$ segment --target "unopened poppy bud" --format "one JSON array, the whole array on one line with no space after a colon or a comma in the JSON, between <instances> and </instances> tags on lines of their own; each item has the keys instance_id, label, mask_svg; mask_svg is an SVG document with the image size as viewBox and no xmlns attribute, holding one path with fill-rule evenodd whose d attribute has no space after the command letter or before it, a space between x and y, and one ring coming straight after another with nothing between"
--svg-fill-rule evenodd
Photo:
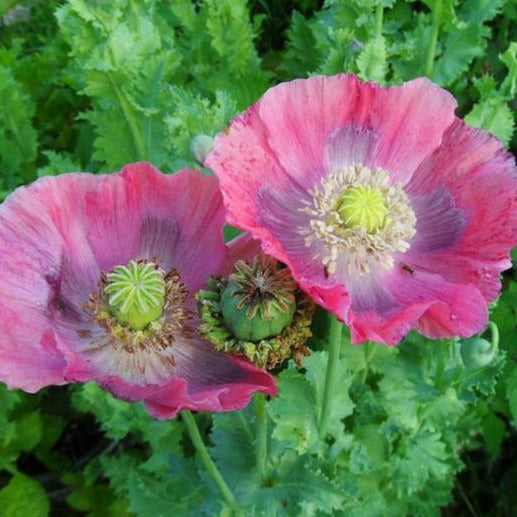
<instances>
[{"instance_id":1,"label":"unopened poppy bud","mask_svg":"<svg viewBox=\"0 0 517 517\"><path fill-rule=\"evenodd\" d=\"M485 339L477 337L475 337L462 341L460 351L461 357L466 367L471 368L480 368L486 366L491 363L498 351L496 350L491 342Z\"/></svg>"},{"instance_id":2,"label":"unopened poppy bud","mask_svg":"<svg viewBox=\"0 0 517 517\"><path fill-rule=\"evenodd\" d=\"M493 322L490 322L491 334L491 341L480 337L474 337L464 340L460 344L460 353L462 360L466 367L471 368L480 368L489 365L494 359L497 354L498 350L499 335L497 327Z\"/></svg>"},{"instance_id":3,"label":"unopened poppy bud","mask_svg":"<svg viewBox=\"0 0 517 517\"><path fill-rule=\"evenodd\" d=\"M190 145L190 150L195 159L201 164L203 164L207 156L211 150L214 143L214 139L207 135L201 134L196 136L191 140Z\"/></svg>"}]
</instances>

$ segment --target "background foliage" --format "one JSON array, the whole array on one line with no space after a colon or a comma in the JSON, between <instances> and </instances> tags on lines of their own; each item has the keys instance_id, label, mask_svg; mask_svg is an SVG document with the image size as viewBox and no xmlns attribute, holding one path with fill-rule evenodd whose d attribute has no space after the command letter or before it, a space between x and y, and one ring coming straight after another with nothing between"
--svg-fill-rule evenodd
<instances>
[{"instance_id":1,"label":"background foliage","mask_svg":"<svg viewBox=\"0 0 517 517\"><path fill-rule=\"evenodd\" d=\"M391 85L424 74L452 92L459 101L459 113L471 124L488 128L515 152L514 113L517 84L517 1L513 0L168 0L47 0L0 0L0 197L40 176L83 170L98 172L113 171L128 162L145 158L168 172L196 163L190 151L191 138L199 134L214 135L274 83L318 73L355 72L362 78ZM361 347L345 344L339 366L340 392L330 419L329 440L323 444L317 439L317 401L321 398L326 357L325 314L319 314L314 328L313 352L300 371L291 363L279 373L280 395L267 403L269 455L265 474L257 468L253 447L257 438L255 403L243 411L197 417L215 461L249 516L401 516L406 515L517 516L517 394L517 272L505 273L503 294L491 311L501 333L501 349L478 362L469 360L466 345L455 341L430 341L412 334L396 349L370 343ZM35 396L0 388L0 517L86 516L90 517L230 515L216 488L198 462L180 419L160 422L149 417L141 405L118 401L93 384L46 389Z\"/></svg>"}]
</instances>

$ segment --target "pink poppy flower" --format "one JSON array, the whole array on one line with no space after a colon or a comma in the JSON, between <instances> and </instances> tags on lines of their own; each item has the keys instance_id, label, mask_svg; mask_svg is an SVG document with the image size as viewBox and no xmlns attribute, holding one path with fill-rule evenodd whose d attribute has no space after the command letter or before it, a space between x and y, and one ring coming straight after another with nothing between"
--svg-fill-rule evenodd
<instances>
[{"instance_id":1,"label":"pink poppy flower","mask_svg":"<svg viewBox=\"0 0 517 517\"><path fill-rule=\"evenodd\" d=\"M500 287L499 273L510 266L509 251L516 242L517 226L515 162L499 141L485 131L465 125L454 113L457 103L451 95L423 77L398 86L382 87L345 74L286 82L270 89L261 99L233 120L228 130L216 137L215 145L206 161L219 178L231 224L251 232L262 244L263 250L287 264L302 288L318 303L349 324L354 342L373 340L395 345L413 326L428 337L470 336L486 326L488 302L497 297Z\"/></svg>"},{"instance_id":2,"label":"pink poppy flower","mask_svg":"<svg viewBox=\"0 0 517 517\"><path fill-rule=\"evenodd\" d=\"M183 170L174 175L163 175L147 162L127 165L120 173L108 175L74 174L43 178L11 195L0 208L0 322L3 332L0 342L0 379L10 387L34 392L45 386L94 380L118 397L131 401L143 400L151 414L160 418L172 417L180 409L215 411L236 409L246 405L255 390L274 395L276 388L271 376L243 360L217 352L196 331L197 319L193 294L205 285L207 276L227 271L237 256L244 256L254 243L242 236L228 247L222 241L222 230L225 214L216 179L192 170Z\"/></svg>"}]
</instances>

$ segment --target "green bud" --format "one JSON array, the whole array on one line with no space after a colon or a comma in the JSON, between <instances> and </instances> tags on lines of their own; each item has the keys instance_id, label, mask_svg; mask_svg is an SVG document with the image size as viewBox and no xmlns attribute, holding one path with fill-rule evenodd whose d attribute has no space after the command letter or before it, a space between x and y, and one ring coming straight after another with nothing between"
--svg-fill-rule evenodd
<instances>
[{"instance_id":1,"label":"green bud","mask_svg":"<svg viewBox=\"0 0 517 517\"><path fill-rule=\"evenodd\" d=\"M190 150L192 154L195 158L200 164L204 164L205 160L212 148L214 144L214 140L212 137L202 134L196 136L191 140L190 145Z\"/></svg>"},{"instance_id":2,"label":"green bud","mask_svg":"<svg viewBox=\"0 0 517 517\"><path fill-rule=\"evenodd\" d=\"M474 337L461 342L460 352L463 363L469 368L480 368L486 366L491 363L497 353L497 348L493 346L493 344L487 340L479 337Z\"/></svg>"}]
</instances>

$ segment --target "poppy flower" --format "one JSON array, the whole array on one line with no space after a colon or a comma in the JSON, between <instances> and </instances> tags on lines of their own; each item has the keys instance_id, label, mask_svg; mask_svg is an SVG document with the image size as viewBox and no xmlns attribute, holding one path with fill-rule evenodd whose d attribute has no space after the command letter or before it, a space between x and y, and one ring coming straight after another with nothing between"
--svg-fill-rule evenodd
<instances>
[{"instance_id":1,"label":"poppy flower","mask_svg":"<svg viewBox=\"0 0 517 517\"><path fill-rule=\"evenodd\" d=\"M423 77L398 86L383 87L371 82L360 82L353 74L289 81L272 88L245 112L234 119L226 131L218 135L205 163L218 175L231 224L248 231L262 243L263 250L286 264L303 290L317 302L350 325L353 343L371 340L395 345L412 327L429 337L471 336L486 326L488 303L499 295L499 273L510 266L509 251L517 242L516 173L514 159L497 139L481 129L470 127L455 116L456 100L447 92Z\"/></svg>"},{"instance_id":2,"label":"poppy flower","mask_svg":"<svg viewBox=\"0 0 517 517\"><path fill-rule=\"evenodd\" d=\"M246 255L253 243L245 236L226 246L221 238L225 214L216 179L187 168L173 175L162 174L147 162L127 165L120 173L105 175L77 173L43 178L14 192L0 208L0 318L3 334L0 340L0 379L10 387L34 392L45 386L94 380L118 397L131 401L143 400L152 415L162 418L172 417L180 409L215 411L236 409L246 405L255 390L274 395L276 389L272 377L244 360L215 351L197 332L198 318L193 294L204 285L207 277L230 270L235 260Z\"/></svg>"}]
</instances>

